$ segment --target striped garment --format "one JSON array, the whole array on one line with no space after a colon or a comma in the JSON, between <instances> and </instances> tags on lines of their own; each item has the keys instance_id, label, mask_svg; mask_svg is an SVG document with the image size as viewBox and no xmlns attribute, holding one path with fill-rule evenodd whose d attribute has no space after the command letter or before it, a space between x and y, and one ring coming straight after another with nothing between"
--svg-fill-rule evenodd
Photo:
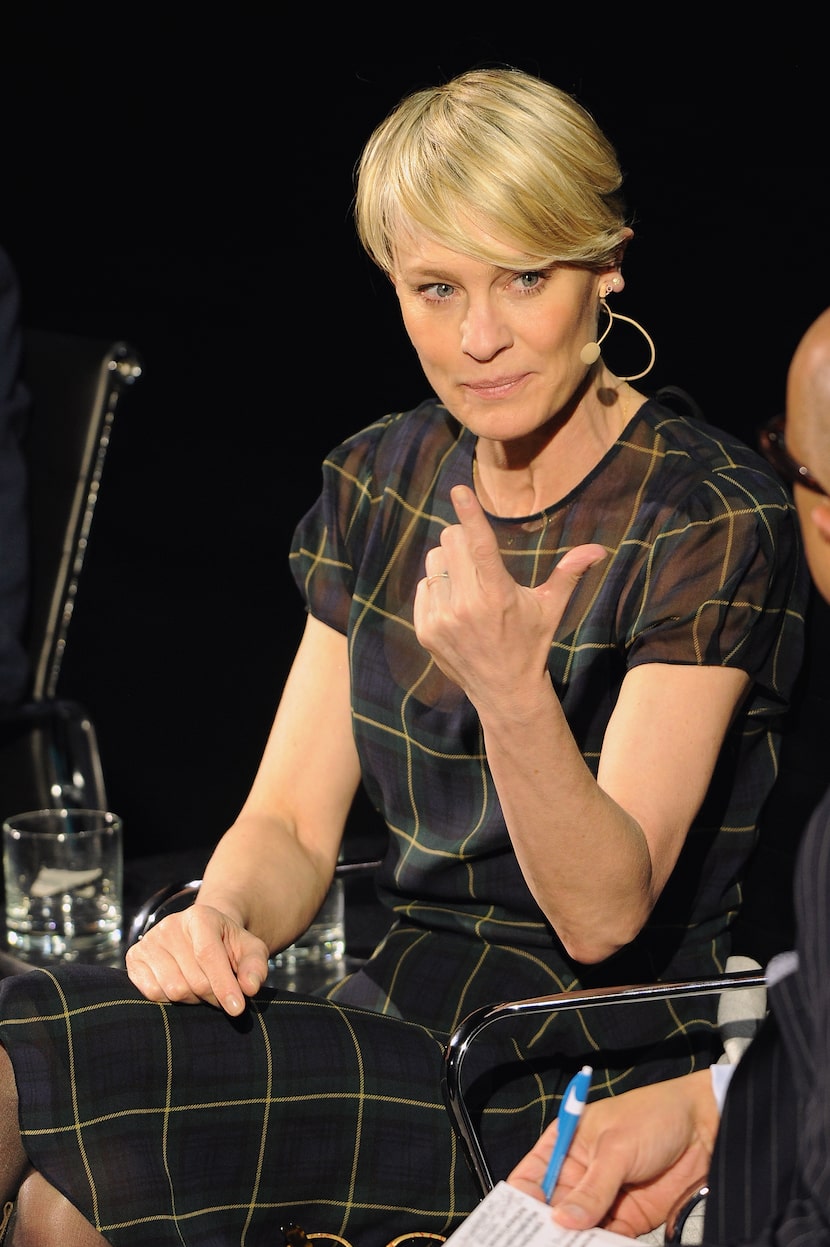
<instances>
[{"instance_id":1,"label":"striped garment","mask_svg":"<svg viewBox=\"0 0 830 1247\"><path fill-rule=\"evenodd\" d=\"M800 845L795 870L795 907L797 918L797 958L787 964L790 973L772 974L779 957L770 964L770 1013L757 1038L752 1041L731 1079L712 1162L704 1226L704 1241L711 1245L739 1243L748 1247L827 1247L830 1241L830 1016L830 790L809 821Z\"/></svg>"}]
</instances>

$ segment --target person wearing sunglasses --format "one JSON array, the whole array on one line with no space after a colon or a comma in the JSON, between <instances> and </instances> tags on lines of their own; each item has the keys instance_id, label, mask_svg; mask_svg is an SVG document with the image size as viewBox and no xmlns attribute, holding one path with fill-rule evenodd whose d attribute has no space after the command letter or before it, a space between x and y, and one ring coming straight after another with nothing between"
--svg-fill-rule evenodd
<instances>
[{"instance_id":1,"label":"person wearing sunglasses","mask_svg":"<svg viewBox=\"0 0 830 1247\"><path fill-rule=\"evenodd\" d=\"M644 1234L663 1223L684 1200L685 1188L707 1190L702 1241L709 1247L825 1247L830 1241L830 1064L830 788L810 818L799 846L794 883L796 949L774 956L767 970L769 1013L736 1067L717 1066L586 1106L552 1198L554 1220L571 1229L600 1225L630 1235ZM761 450L792 489L813 582L825 602L830 599L830 307L810 324L795 350L788 374L786 418L777 417L761 431ZM550 1127L508 1178L508 1183L537 1198L557 1130Z\"/></svg>"},{"instance_id":2,"label":"person wearing sunglasses","mask_svg":"<svg viewBox=\"0 0 830 1247\"><path fill-rule=\"evenodd\" d=\"M799 463L788 451L786 439L786 421L784 415L776 415L762 428L759 439L762 452L780 477L791 487L797 484L815 493L826 496L826 490L805 465Z\"/></svg>"},{"instance_id":3,"label":"person wearing sunglasses","mask_svg":"<svg viewBox=\"0 0 830 1247\"><path fill-rule=\"evenodd\" d=\"M761 457L738 439L639 387L655 359L651 336L617 308L632 230L621 196L622 171L612 144L573 96L532 75L507 67L475 69L406 97L371 134L359 161L355 208L358 237L381 273L426 377L425 400L412 410L360 416L323 462L320 494L297 524L289 558L308 618L255 779L238 817L216 845L194 906L158 922L127 953L127 972L74 965L0 984L0 1135L10 1142L0 1168L0 1196L22 1189L16 1217L84 1216L92 1236L61 1240L121 1247L274 1242L282 1223L376 1247L411 1232L446 1234L475 1207L481 1192L454 1137L441 1093L443 1046L464 1015L489 1002L583 987L710 975L723 967L763 804L774 782L782 723L802 656L806 577L791 500ZM471 1104L497 1175L507 1174L530 1137L554 1116L573 1069L590 1062L598 1095L707 1066L720 1050L714 1004L673 1000L610 1021L571 1014L552 1042L533 1025L491 1042L468 1064ZM352 801L361 783L389 830L376 887L392 926L366 962L318 998L272 990L266 983L268 955L291 944L310 922L330 885ZM372 364L371 332L353 370L328 370L331 328L351 307L335 263L314 266L322 313L314 326L315 404L360 407L349 377Z\"/></svg>"}]
</instances>

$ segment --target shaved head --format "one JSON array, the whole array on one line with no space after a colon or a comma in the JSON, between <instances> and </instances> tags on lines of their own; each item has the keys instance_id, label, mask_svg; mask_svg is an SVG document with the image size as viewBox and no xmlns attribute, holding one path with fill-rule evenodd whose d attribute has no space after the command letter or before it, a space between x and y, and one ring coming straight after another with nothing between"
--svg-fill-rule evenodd
<instances>
[{"instance_id":1,"label":"shaved head","mask_svg":"<svg viewBox=\"0 0 830 1247\"><path fill-rule=\"evenodd\" d=\"M787 442L793 454L830 490L830 308L827 308L809 327L796 348L789 368L787 390Z\"/></svg>"},{"instance_id":2,"label":"shaved head","mask_svg":"<svg viewBox=\"0 0 830 1247\"><path fill-rule=\"evenodd\" d=\"M807 467L824 488L830 491L830 307L810 325L795 350L788 373L787 386L786 431L788 449L796 460ZM830 601L830 500L797 484L794 488L794 498L804 542L806 556L814 582L825 600Z\"/></svg>"}]
</instances>

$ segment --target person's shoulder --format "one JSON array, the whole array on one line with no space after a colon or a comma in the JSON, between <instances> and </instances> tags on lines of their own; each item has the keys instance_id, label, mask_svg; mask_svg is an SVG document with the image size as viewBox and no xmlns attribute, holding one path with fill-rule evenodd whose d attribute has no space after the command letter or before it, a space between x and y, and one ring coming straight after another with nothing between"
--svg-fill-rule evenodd
<instances>
[{"instance_id":1,"label":"person's shoulder","mask_svg":"<svg viewBox=\"0 0 830 1247\"><path fill-rule=\"evenodd\" d=\"M692 473L697 471L702 479L718 477L724 488L749 489L754 496L765 501L789 502L788 491L760 453L739 435L710 421L696 406L684 408L681 404L666 400L659 392L639 409L643 427L660 440L666 459L675 459L683 472Z\"/></svg>"},{"instance_id":2,"label":"person's shoulder","mask_svg":"<svg viewBox=\"0 0 830 1247\"><path fill-rule=\"evenodd\" d=\"M414 408L404 411L394 411L386 414L352 434L332 449L327 457L330 461L341 462L357 454L374 458L381 454L388 456L406 456L413 447L433 447L457 440L459 425L436 397L429 397Z\"/></svg>"}]
</instances>

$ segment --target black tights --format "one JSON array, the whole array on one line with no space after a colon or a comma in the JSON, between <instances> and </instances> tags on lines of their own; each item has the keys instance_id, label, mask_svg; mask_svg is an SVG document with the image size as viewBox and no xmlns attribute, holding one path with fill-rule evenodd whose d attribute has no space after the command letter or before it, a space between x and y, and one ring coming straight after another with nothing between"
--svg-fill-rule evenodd
<instances>
[{"instance_id":1,"label":"black tights","mask_svg":"<svg viewBox=\"0 0 830 1247\"><path fill-rule=\"evenodd\" d=\"M42 1175L31 1167L21 1142L18 1123L18 1100L12 1065L4 1048L0 1047L0 1225L2 1221L4 1203L13 1202L14 1206L2 1242L3 1247L53 1247L57 1242L63 1247L106 1247L107 1242L66 1198L46 1181Z\"/></svg>"}]
</instances>

